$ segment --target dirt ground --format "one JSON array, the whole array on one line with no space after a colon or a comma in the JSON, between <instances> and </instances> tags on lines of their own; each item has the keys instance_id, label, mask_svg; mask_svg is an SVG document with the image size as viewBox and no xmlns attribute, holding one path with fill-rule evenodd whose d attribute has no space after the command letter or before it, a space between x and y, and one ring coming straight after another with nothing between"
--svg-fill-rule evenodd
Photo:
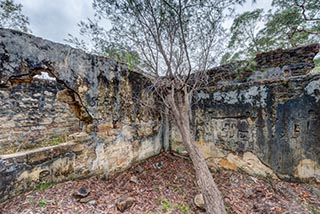
<instances>
[{"instance_id":1,"label":"dirt ground","mask_svg":"<svg viewBox=\"0 0 320 214\"><path fill-rule=\"evenodd\" d=\"M123 212L135 214L146 213L152 214L169 213L206 213L194 205L193 198L199 191L195 182L195 174L190 160L168 153L162 153L130 168L123 172L80 180L56 184L41 184L32 191L23 194L0 205L0 213L5 214L83 214L122 213L117 210L116 203L124 198L130 197L134 200L132 206ZM224 198L227 212L236 214L253 213L295 214L313 213L320 214L320 185L311 181L306 184L290 183L271 179L252 177L241 172L219 171L212 174ZM90 192L88 196L82 199L75 198L74 193L82 187L87 188Z\"/></svg>"}]
</instances>

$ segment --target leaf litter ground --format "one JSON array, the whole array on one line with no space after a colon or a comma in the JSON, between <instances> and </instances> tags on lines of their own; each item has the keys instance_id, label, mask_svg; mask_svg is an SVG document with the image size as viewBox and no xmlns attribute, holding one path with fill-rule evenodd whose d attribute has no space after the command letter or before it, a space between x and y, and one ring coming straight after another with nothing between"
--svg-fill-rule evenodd
<instances>
[{"instance_id":1,"label":"leaf litter ground","mask_svg":"<svg viewBox=\"0 0 320 214\"><path fill-rule=\"evenodd\" d=\"M131 167L124 171L113 174L93 177L87 179L72 181L51 185L42 184L38 189L20 195L0 205L0 213L5 214L87 214L105 214L122 213L116 209L116 204L120 198L127 197L135 198L132 206L123 212L135 214L145 213L149 214L172 213L206 213L194 205L193 198L199 191L196 184L195 173L190 160L168 153L163 153ZM320 214L320 185L313 182L307 184L291 183L282 181L250 176L241 172L223 171L218 171L212 174L223 196L228 213L242 214L249 213L296 214L313 213ZM90 191L90 195L80 201L72 195L81 187L87 187Z\"/></svg>"}]
</instances>

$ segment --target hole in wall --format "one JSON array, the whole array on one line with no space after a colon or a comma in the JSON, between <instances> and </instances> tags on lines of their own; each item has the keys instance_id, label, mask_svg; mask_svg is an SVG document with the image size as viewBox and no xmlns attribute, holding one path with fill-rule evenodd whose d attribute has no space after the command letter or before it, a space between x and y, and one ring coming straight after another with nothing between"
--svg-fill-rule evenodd
<instances>
[{"instance_id":1,"label":"hole in wall","mask_svg":"<svg viewBox=\"0 0 320 214\"><path fill-rule=\"evenodd\" d=\"M294 124L294 132L299 133L300 133L300 125L298 124Z\"/></svg>"},{"instance_id":2,"label":"hole in wall","mask_svg":"<svg viewBox=\"0 0 320 214\"><path fill-rule=\"evenodd\" d=\"M313 60L315 68L312 70L312 73L320 73L320 51L314 58Z\"/></svg>"},{"instance_id":3,"label":"hole in wall","mask_svg":"<svg viewBox=\"0 0 320 214\"><path fill-rule=\"evenodd\" d=\"M33 76L33 78L38 79L49 80L53 81L57 81L55 77L50 76L48 72L44 71L41 71L40 74L35 74L37 75Z\"/></svg>"}]
</instances>

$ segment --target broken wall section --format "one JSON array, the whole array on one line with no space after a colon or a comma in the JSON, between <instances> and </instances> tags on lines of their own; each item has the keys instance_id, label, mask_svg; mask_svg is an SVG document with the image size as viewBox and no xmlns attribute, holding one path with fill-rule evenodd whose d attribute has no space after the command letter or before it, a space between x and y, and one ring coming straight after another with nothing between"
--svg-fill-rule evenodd
<instances>
[{"instance_id":1,"label":"broken wall section","mask_svg":"<svg viewBox=\"0 0 320 214\"><path fill-rule=\"evenodd\" d=\"M213 168L221 167L234 170L238 169L246 171L251 174L257 174L294 181L301 180L314 179L320 182L320 72L311 72L314 67L313 59L319 51L320 44L311 45L285 50L277 50L257 55L255 64L256 71L248 70L232 70L232 65L226 65L211 69L209 79L218 80L215 85L212 84L195 93L193 111L193 131L196 136L197 143ZM179 134L172 128L171 140L175 145L180 143ZM178 145L173 149L183 150Z\"/></svg>"},{"instance_id":2,"label":"broken wall section","mask_svg":"<svg viewBox=\"0 0 320 214\"><path fill-rule=\"evenodd\" d=\"M152 96L148 96L149 79L141 73L130 71L125 65L104 57L89 54L71 47L51 42L34 36L11 30L0 29L0 92L10 98L10 94L23 94L33 100L29 105L35 105L33 110L39 110L33 115L40 115L42 111L51 112L51 107L41 110L41 105L44 104L43 108L51 102L68 112L58 125L63 130L69 129L68 123L83 132L72 132L66 136L67 142L14 153L6 154L0 154L0 201L3 201L35 186L41 182L57 182L105 173L106 174L123 169L138 161L142 160L159 153L161 149L162 129L160 114L151 106L157 106ZM55 79L56 85L51 82L45 83L34 78L42 72L46 72L51 77ZM36 90L40 87L46 87L43 92L53 92L47 96L37 96ZM41 119L56 120L54 114L47 114ZM16 104L12 110L14 112L20 111ZM30 116L28 124L33 125L33 120ZM13 121L4 121L4 127ZM7 139L7 143L10 137L14 137L13 132ZM19 105L23 105L22 96ZM6 144L6 140L2 140L2 145ZM69 118L73 115L73 119Z\"/></svg>"}]
</instances>

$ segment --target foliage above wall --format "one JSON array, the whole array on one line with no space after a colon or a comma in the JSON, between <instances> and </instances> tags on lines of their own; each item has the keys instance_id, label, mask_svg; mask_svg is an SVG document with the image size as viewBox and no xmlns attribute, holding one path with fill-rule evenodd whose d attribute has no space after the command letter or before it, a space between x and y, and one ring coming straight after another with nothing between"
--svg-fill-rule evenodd
<instances>
[{"instance_id":1,"label":"foliage above wall","mask_svg":"<svg viewBox=\"0 0 320 214\"><path fill-rule=\"evenodd\" d=\"M307 44L320 42L320 0L314 0L307 1L297 0L291 1L283 0L272 0L272 9L265 11L262 9L257 9L253 11L247 11L236 16L230 30L231 35L228 46L228 51L222 58L221 63L224 63L236 60L254 57L256 53L272 50L278 48L289 48Z\"/></svg>"},{"instance_id":2,"label":"foliage above wall","mask_svg":"<svg viewBox=\"0 0 320 214\"><path fill-rule=\"evenodd\" d=\"M22 14L22 4L15 4L13 0L0 0L0 27L9 28L22 31L25 32L31 32L29 28L29 21L28 17Z\"/></svg>"}]
</instances>

